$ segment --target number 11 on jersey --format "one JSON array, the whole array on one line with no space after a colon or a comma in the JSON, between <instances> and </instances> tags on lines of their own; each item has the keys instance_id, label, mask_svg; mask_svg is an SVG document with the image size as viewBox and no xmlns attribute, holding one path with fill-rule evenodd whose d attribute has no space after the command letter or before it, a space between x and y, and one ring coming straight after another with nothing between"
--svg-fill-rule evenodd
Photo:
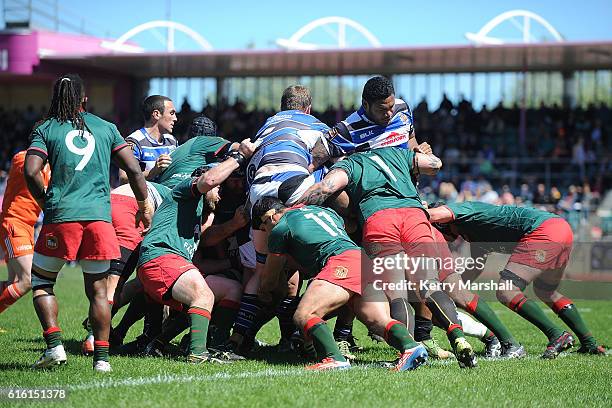
<instances>
[{"instance_id":1,"label":"number 11 on jersey","mask_svg":"<svg viewBox=\"0 0 612 408\"><path fill-rule=\"evenodd\" d=\"M320 226L333 237L339 236L338 234L342 235L343 231L334 221L327 213L322 211L316 214L310 213L304 214L305 218L314 220ZM319 217L324 217L327 223L323 220Z\"/></svg>"}]
</instances>

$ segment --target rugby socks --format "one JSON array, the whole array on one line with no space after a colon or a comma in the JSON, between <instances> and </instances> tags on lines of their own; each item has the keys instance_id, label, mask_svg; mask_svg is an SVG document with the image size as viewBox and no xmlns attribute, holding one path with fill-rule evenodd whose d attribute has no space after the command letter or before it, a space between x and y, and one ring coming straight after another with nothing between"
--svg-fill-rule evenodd
<instances>
[{"instance_id":1,"label":"rugby socks","mask_svg":"<svg viewBox=\"0 0 612 408\"><path fill-rule=\"evenodd\" d=\"M333 336L337 341L345 341L349 339L352 334L353 321L349 322L351 323L341 322L337 319L334 327Z\"/></svg>"},{"instance_id":2,"label":"rugby socks","mask_svg":"<svg viewBox=\"0 0 612 408\"><path fill-rule=\"evenodd\" d=\"M279 322L279 326L282 339L290 339L292 335L296 330L296 327L293 320L293 316L297 308L299 302L299 298L295 296L288 296L283 299L279 305L276 310L276 314L278 318Z\"/></svg>"},{"instance_id":3,"label":"rugby socks","mask_svg":"<svg viewBox=\"0 0 612 408\"><path fill-rule=\"evenodd\" d=\"M231 300L223 299L215 306L210 325L215 327L215 330L211 333L210 340L211 346L216 346L224 343L229 338L230 332L240 308L240 304Z\"/></svg>"},{"instance_id":4,"label":"rugby socks","mask_svg":"<svg viewBox=\"0 0 612 408\"><path fill-rule=\"evenodd\" d=\"M570 299L563 297L552 304L552 309L559 317L578 337L582 345L589 346L596 346L597 342L588 329L577 308Z\"/></svg>"},{"instance_id":5,"label":"rugby socks","mask_svg":"<svg viewBox=\"0 0 612 408\"><path fill-rule=\"evenodd\" d=\"M510 332L486 302L480 299L478 295L474 295L472 301L467 304L466 310L491 330L501 342L507 343L518 344ZM490 337L485 334L485 338Z\"/></svg>"},{"instance_id":6,"label":"rugby socks","mask_svg":"<svg viewBox=\"0 0 612 408\"><path fill-rule=\"evenodd\" d=\"M452 324L448 327L447 332L447 337L452 346L453 345L455 344L455 340L459 338L465 337L462 326L458 324Z\"/></svg>"},{"instance_id":7,"label":"rugby socks","mask_svg":"<svg viewBox=\"0 0 612 408\"><path fill-rule=\"evenodd\" d=\"M340 351L333 336L332 332L325 322L325 321L318 317L312 317L306 324L303 329L303 332L306 338L312 338L317 354L320 359L328 358L332 358L337 361L346 362L346 360Z\"/></svg>"},{"instance_id":8,"label":"rugby socks","mask_svg":"<svg viewBox=\"0 0 612 408\"><path fill-rule=\"evenodd\" d=\"M10 306L16 302L22 295L17 288L17 286L15 283L8 285L5 284L3 289L0 294L0 314L4 311Z\"/></svg>"},{"instance_id":9,"label":"rugby socks","mask_svg":"<svg viewBox=\"0 0 612 408\"><path fill-rule=\"evenodd\" d=\"M433 324L431 320L421 316L416 315L415 318L415 322L414 337L415 341L421 342L431 339L431 332L433 328Z\"/></svg>"},{"instance_id":10,"label":"rugby socks","mask_svg":"<svg viewBox=\"0 0 612 408\"><path fill-rule=\"evenodd\" d=\"M210 312L203 308L193 306L188 309L187 312L190 318L190 341L189 354L202 354L208 351L206 347L208 327L210 322L211 316Z\"/></svg>"},{"instance_id":11,"label":"rugby socks","mask_svg":"<svg viewBox=\"0 0 612 408\"><path fill-rule=\"evenodd\" d=\"M457 314L465 335L478 338L486 338L488 333L494 334L484 325L480 322L476 320L471 316L464 313L458 311Z\"/></svg>"},{"instance_id":12,"label":"rugby socks","mask_svg":"<svg viewBox=\"0 0 612 408\"><path fill-rule=\"evenodd\" d=\"M544 333L550 341L559 337L563 331L558 327L544 314L543 310L539 307L535 301L526 298L525 294L521 293L512 298L507 307L514 311L534 325Z\"/></svg>"},{"instance_id":13,"label":"rugby socks","mask_svg":"<svg viewBox=\"0 0 612 408\"><path fill-rule=\"evenodd\" d=\"M414 314L410 305L407 299L402 298L393 299L390 303L390 314L392 318L402 323L407 326L410 333L414 333Z\"/></svg>"},{"instance_id":14,"label":"rugby socks","mask_svg":"<svg viewBox=\"0 0 612 408\"><path fill-rule=\"evenodd\" d=\"M402 322L395 320L391 320L387 325L384 332L384 337L387 343L401 353L418 345L410 335L406 326Z\"/></svg>"},{"instance_id":15,"label":"rugby socks","mask_svg":"<svg viewBox=\"0 0 612 408\"><path fill-rule=\"evenodd\" d=\"M94 359L93 357L94 362L97 361L104 361L108 362L109 360L109 343L110 342L106 341L95 340L94 343Z\"/></svg>"},{"instance_id":16,"label":"rugby socks","mask_svg":"<svg viewBox=\"0 0 612 408\"><path fill-rule=\"evenodd\" d=\"M426 303L436 321L440 323L442 328L446 329L449 340L453 345L456 338L464 337L463 329L457 317L457 311L455 305L448 295L441 291L435 291L427 298Z\"/></svg>"},{"instance_id":17,"label":"rugby socks","mask_svg":"<svg viewBox=\"0 0 612 408\"><path fill-rule=\"evenodd\" d=\"M243 293L241 298L240 307L235 320L234 331L244 337L246 337L254 325L255 319L262 307L257 295L258 294L253 294Z\"/></svg>"},{"instance_id":18,"label":"rugby socks","mask_svg":"<svg viewBox=\"0 0 612 408\"><path fill-rule=\"evenodd\" d=\"M43 332L43 336L47 345L47 349L50 349L54 347L58 346L62 344L62 333L60 327L51 327Z\"/></svg>"}]
</instances>

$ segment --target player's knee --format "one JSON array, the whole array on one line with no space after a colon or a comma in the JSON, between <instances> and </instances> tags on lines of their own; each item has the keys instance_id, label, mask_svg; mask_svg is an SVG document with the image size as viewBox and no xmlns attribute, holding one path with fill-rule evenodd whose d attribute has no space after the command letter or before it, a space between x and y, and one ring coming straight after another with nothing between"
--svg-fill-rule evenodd
<instances>
[{"instance_id":1,"label":"player's knee","mask_svg":"<svg viewBox=\"0 0 612 408\"><path fill-rule=\"evenodd\" d=\"M52 293L56 280L57 274L50 273L41 271L32 270L31 281L31 290L50 290Z\"/></svg>"},{"instance_id":2,"label":"player's knee","mask_svg":"<svg viewBox=\"0 0 612 408\"><path fill-rule=\"evenodd\" d=\"M507 305L519 294L523 292L515 288L513 289L505 289L499 288L496 292L496 296L499 302L505 305Z\"/></svg>"},{"instance_id":3,"label":"player's knee","mask_svg":"<svg viewBox=\"0 0 612 408\"><path fill-rule=\"evenodd\" d=\"M536 296L540 299L544 301L551 300L559 285L559 283L551 283L545 282L540 279L536 279L533 286L534 292Z\"/></svg>"},{"instance_id":4,"label":"player's knee","mask_svg":"<svg viewBox=\"0 0 612 408\"><path fill-rule=\"evenodd\" d=\"M242 287L240 283L236 281L230 280L230 282L228 285L225 297L223 298L226 300L231 300L239 303L243 292Z\"/></svg>"}]
</instances>

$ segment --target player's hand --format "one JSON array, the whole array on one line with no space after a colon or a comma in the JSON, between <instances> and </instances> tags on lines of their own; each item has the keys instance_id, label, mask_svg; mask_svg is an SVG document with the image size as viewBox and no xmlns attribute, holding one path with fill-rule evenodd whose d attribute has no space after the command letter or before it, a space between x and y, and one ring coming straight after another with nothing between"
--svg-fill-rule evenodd
<instances>
[{"instance_id":1,"label":"player's hand","mask_svg":"<svg viewBox=\"0 0 612 408\"><path fill-rule=\"evenodd\" d=\"M433 151L431 147L427 142L424 142L420 144L414 149L415 152L419 152L428 155L433 153Z\"/></svg>"},{"instance_id":2,"label":"player's hand","mask_svg":"<svg viewBox=\"0 0 612 408\"><path fill-rule=\"evenodd\" d=\"M157 167L158 174L164 171L172 162L172 156L171 158L169 154L160 154L156 161L155 162L155 167Z\"/></svg>"},{"instance_id":3,"label":"player's hand","mask_svg":"<svg viewBox=\"0 0 612 408\"><path fill-rule=\"evenodd\" d=\"M154 211L152 206L148 199L142 201L138 200L138 205L139 209L136 213L135 220L135 227L138 228L142 222L144 228L141 234L144 235L147 233L150 227Z\"/></svg>"},{"instance_id":4,"label":"player's hand","mask_svg":"<svg viewBox=\"0 0 612 408\"><path fill-rule=\"evenodd\" d=\"M249 217L243 204L236 209L232 220L236 228L239 229L249 224Z\"/></svg>"},{"instance_id":5,"label":"player's hand","mask_svg":"<svg viewBox=\"0 0 612 408\"><path fill-rule=\"evenodd\" d=\"M248 139L244 139L240 144L238 151L247 158L247 159L251 157L256 149L256 145L253 143Z\"/></svg>"}]
</instances>

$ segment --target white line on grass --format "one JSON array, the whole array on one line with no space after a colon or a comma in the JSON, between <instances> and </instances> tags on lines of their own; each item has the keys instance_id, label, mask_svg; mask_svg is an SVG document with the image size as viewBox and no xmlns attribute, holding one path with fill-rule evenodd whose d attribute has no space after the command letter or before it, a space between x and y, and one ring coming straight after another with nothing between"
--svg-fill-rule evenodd
<instances>
[{"instance_id":1,"label":"white line on grass","mask_svg":"<svg viewBox=\"0 0 612 408\"><path fill-rule=\"evenodd\" d=\"M152 377L130 377L122 379L104 379L96 382L71 385L66 388L71 391L78 391L105 388L112 388L128 386L136 386L156 384L179 383L202 382L246 378L268 377L289 376L300 376L310 373L304 369L294 370L271 370L250 371L234 374L222 373L199 375L176 375L162 374Z\"/></svg>"},{"instance_id":2,"label":"white line on grass","mask_svg":"<svg viewBox=\"0 0 612 408\"><path fill-rule=\"evenodd\" d=\"M272 377L297 377L307 375L314 375L322 373L317 371L308 371L301 368L292 370L280 370L268 369L257 371L248 371L234 374L228 373L221 373L197 375L182 375L162 374L151 377L130 377L122 379L104 379L95 382L70 385L65 388L70 391L80 391L96 389L104 389L122 387L128 387L159 384L179 383L208 382L247 378ZM379 369L383 369L379 363L368 363L364 364L356 364L352 366L350 371L356 370ZM456 359L450 359L446 360L430 360L428 364L432 367L456 364ZM521 360L539 360L541 357L531 354L520 359ZM481 358L480 360L488 362L507 362L515 360L499 359L493 359L489 360ZM569 353L563 353L556 358L563 358L568 357Z\"/></svg>"}]
</instances>

